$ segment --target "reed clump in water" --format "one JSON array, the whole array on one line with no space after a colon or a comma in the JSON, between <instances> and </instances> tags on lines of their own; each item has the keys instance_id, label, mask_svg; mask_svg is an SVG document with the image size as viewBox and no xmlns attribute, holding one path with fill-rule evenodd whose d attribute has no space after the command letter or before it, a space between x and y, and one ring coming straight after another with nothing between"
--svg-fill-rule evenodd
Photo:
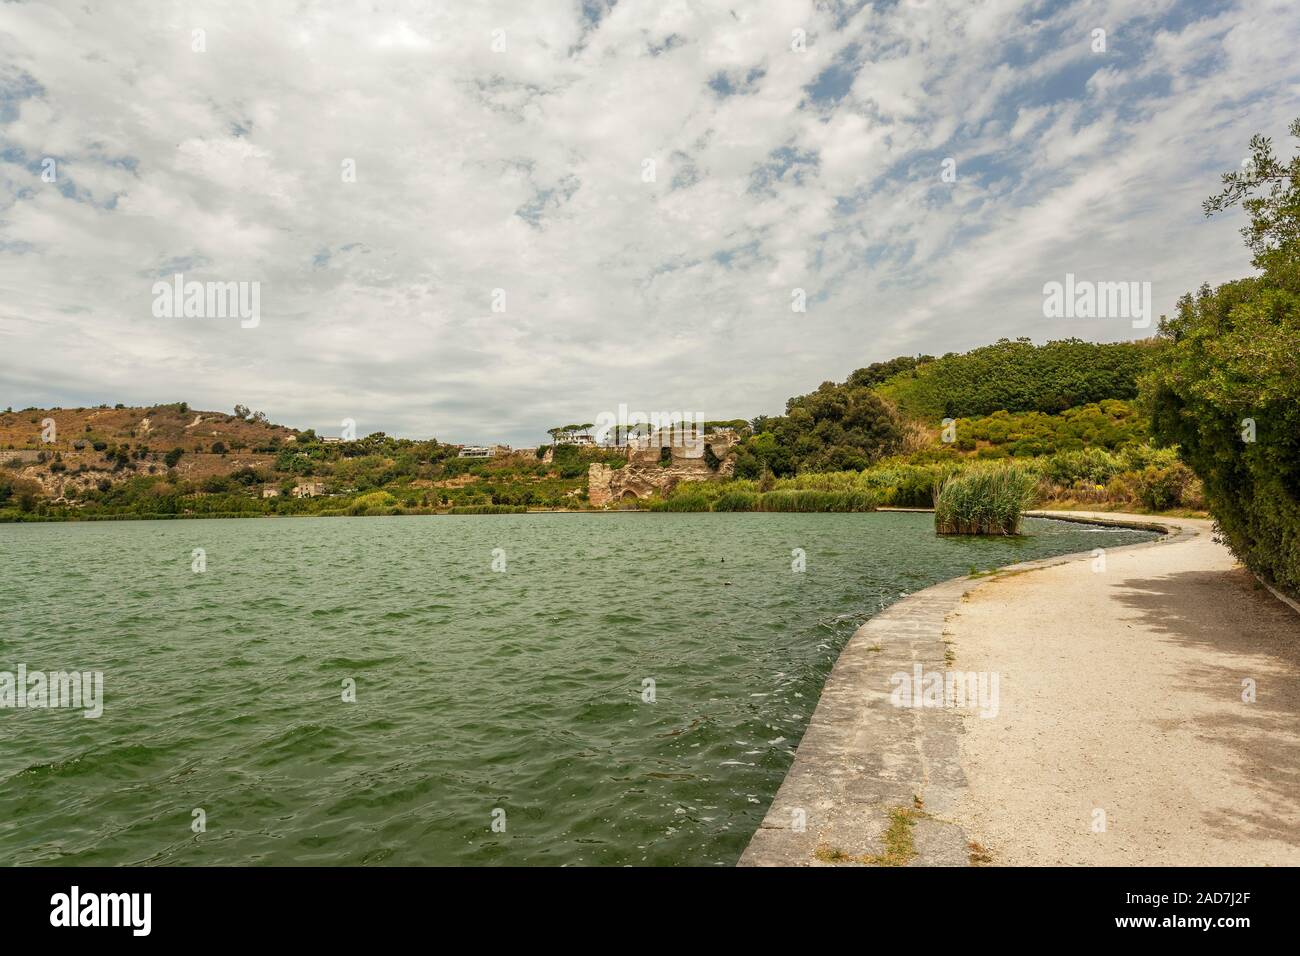
<instances>
[{"instance_id":1,"label":"reed clump in water","mask_svg":"<svg viewBox=\"0 0 1300 956\"><path fill-rule=\"evenodd\" d=\"M950 477L937 486L935 492L935 529L938 534L1013 535L1019 533L1023 511L1035 504L1038 479L1035 474L1014 466L996 468L976 468Z\"/></svg>"}]
</instances>

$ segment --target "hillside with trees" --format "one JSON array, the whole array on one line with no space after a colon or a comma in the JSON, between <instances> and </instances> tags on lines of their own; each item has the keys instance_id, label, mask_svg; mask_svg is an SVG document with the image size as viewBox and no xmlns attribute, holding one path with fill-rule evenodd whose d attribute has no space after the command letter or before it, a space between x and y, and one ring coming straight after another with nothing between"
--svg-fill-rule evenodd
<instances>
[{"instance_id":1,"label":"hillside with trees","mask_svg":"<svg viewBox=\"0 0 1300 956\"><path fill-rule=\"evenodd\" d=\"M878 386L880 394L896 403L902 413L912 418L930 420L988 415L997 411L1055 413L1108 399L1132 399L1138 395L1138 379L1150 359L1151 342L1092 343L1077 339L1054 341L1036 346L1027 338L1000 341L962 354L951 353L930 361L919 361L912 368L889 377Z\"/></svg>"},{"instance_id":2,"label":"hillside with trees","mask_svg":"<svg viewBox=\"0 0 1300 956\"><path fill-rule=\"evenodd\" d=\"M1296 193L1292 177L1264 141L1254 143L1255 167L1229 177L1207 212L1241 202L1253 216L1246 235L1263 275L1186 296L1153 339L1128 342L1002 340L967 352L897 357L858 368L845 379L788 399L783 415L708 424L739 432L734 480L684 488L645 506L689 510L859 510L883 505L930 506L936 486L954 473L1006 460L1035 477L1041 499L1060 507L1200 511L1207 495L1225 533L1248 562L1291 586L1300 578L1296 508L1300 431L1296 426ZM592 461L622 467L619 450L562 443L491 458L459 458L456 446L374 434L347 442L321 440L314 432L284 428L240 404L230 413L196 411L178 402L149 408L27 409L0 414L0 516L12 519L129 516L428 513L587 507L586 475ZM589 431L590 423L551 428L553 440ZM1254 438L1241 440L1248 421Z\"/></svg>"},{"instance_id":3,"label":"hillside with trees","mask_svg":"<svg viewBox=\"0 0 1300 956\"><path fill-rule=\"evenodd\" d=\"M1094 447L1112 450L1147 439L1147 423L1134 404L1140 376L1148 367L1157 345L1150 341L1101 344L1072 339L1036 345L1026 339L1002 340L989 346L942 356L899 357L854 371L844 383L825 382L813 393L789 399L785 416L754 418L738 459L737 477L756 479L768 472L775 476L865 468L900 454L927 459L1030 457Z\"/></svg>"},{"instance_id":4,"label":"hillside with trees","mask_svg":"<svg viewBox=\"0 0 1300 956\"><path fill-rule=\"evenodd\" d=\"M1245 167L1223 175L1223 190L1203 204L1207 216L1241 205L1250 219L1242 232L1260 274L1183 296L1173 317L1162 317L1157 337L1139 342L1100 344L1071 339L1036 346L1027 339L1005 340L961 354L896 358L857 370L842 384L825 383L814 393L789 400L785 417L756 417L740 450L735 481L728 486L683 486L656 506L671 510L800 510L815 501L815 510L860 510L881 505L932 505L936 488L950 476L1001 459L1037 482L1036 497L1055 506L1193 512L1208 508L1235 554L1263 579L1300 593L1300 151L1287 162L1275 155L1270 140L1256 135ZM1289 131L1300 140L1300 118Z\"/></svg>"},{"instance_id":5,"label":"hillside with trees","mask_svg":"<svg viewBox=\"0 0 1300 956\"><path fill-rule=\"evenodd\" d=\"M622 459L603 450L559 446L547 462L534 450L485 458L459 458L456 445L398 438L376 433L349 441L324 441L311 430L298 431L271 423L265 415L237 405L233 414L194 410L185 402L141 408L114 407L5 410L0 416L0 519L17 520L117 517L153 517L426 513L580 507L585 503L586 470L592 460L620 464Z\"/></svg>"}]
</instances>

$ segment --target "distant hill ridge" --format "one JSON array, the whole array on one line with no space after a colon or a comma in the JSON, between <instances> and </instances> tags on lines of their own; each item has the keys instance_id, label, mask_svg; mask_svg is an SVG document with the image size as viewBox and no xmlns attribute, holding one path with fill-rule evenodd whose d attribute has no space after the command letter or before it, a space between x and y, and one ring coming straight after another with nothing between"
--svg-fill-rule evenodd
<instances>
[{"instance_id":1,"label":"distant hill ridge","mask_svg":"<svg viewBox=\"0 0 1300 956\"><path fill-rule=\"evenodd\" d=\"M565 503L585 483L587 461L542 462L517 456L488 465L452 464L456 449L434 441L415 441L376 435L342 445L322 445L315 433L272 424L265 415L235 405L235 413L197 410L179 402L149 406L5 410L0 422L0 499L33 494L40 498L153 508L148 498L186 498L195 494L261 496L261 487L273 483L280 494L290 493L303 478L324 479L331 490L419 489L418 502L473 506L484 504ZM1035 346L1029 339L1004 340L963 353L896 358L857 369L843 383L825 382L816 391L789 399L784 416L756 416L737 449L736 476L749 479L815 472L860 471L896 454L1023 455L1086 447L1115 448L1145 439L1145 424L1128 405L1154 352L1152 342L1091 343L1073 338ZM461 480L467 468L475 468L480 480L452 496L444 482ZM959 434L940 443L939 427L943 418L961 419Z\"/></svg>"},{"instance_id":2,"label":"distant hill ridge","mask_svg":"<svg viewBox=\"0 0 1300 956\"><path fill-rule=\"evenodd\" d=\"M1035 346L1028 338L1012 340L1007 339L963 353L952 353L900 370L876 386L878 393L894 402L904 416L934 423L944 417L969 417L989 415L997 411L1059 413L1068 409L1109 399L1133 399L1138 393L1138 377L1148 368L1155 340L1109 343L1093 343L1071 338Z\"/></svg>"},{"instance_id":3,"label":"distant hill ridge","mask_svg":"<svg viewBox=\"0 0 1300 956\"><path fill-rule=\"evenodd\" d=\"M76 450L75 443L130 443L133 448L147 447L163 453L177 447L190 454L210 451L213 445L219 443L229 450L243 450L280 444L295 436L296 430L273 424L258 412L256 419L227 413L191 409L185 402L144 407L115 407L28 409L0 412L0 450L19 449ZM53 431L48 430L47 420L54 423Z\"/></svg>"}]
</instances>

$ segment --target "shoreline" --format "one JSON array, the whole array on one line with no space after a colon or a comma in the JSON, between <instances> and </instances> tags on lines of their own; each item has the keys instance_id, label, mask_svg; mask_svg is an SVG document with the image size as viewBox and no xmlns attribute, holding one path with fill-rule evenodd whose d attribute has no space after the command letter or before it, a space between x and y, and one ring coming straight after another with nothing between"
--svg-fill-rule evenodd
<instances>
[{"instance_id":1,"label":"shoreline","mask_svg":"<svg viewBox=\"0 0 1300 956\"><path fill-rule=\"evenodd\" d=\"M863 624L845 646L825 682L815 710L783 782L737 866L844 865L969 865L980 861L982 849L955 818L968 788L960 751L963 715L953 708L919 709L890 706L890 674L912 672L918 665L926 671L945 673L952 659L945 624L968 594L1010 577L1086 560L1091 552L1079 552L1005 566L978 578L963 575L913 593ZM1158 539L1107 550L1110 555L1181 545L1209 533L1208 521L1114 513L1031 511L1025 516L1158 531Z\"/></svg>"},{"instance_id":2,"label":"shoreline","mask_svg":"<svg viewBox=\"0 0 1300 956\"><path fill-rule=\"evenodd\" d=\"M458 514L448 511L414 511L407 513L378 515L325 514L319 513L287 514L260 512L229 512L202 514L115 514L64 516L0 517L0 525L71 523L113 521L196 520L216 520L321 518L474 517L493 517L516 515L557 514L769 514L790 513L813 514L932 513L934 508L881 506L867 511L849 512L673 511L650 508L535 509L523 511L475 512ZM1144 514L1129 512L1042 511L1026 511L1026 517L1046 517L1085 524L1106 525L1160 531L1165 528L1156 522L1209 519L1208 513L1186 515ZM1114 514L1136 519L1147 519L1147 524L1108 520ZM1272 590L1272 586L1260 581Z\"/></svg>"}]
</instances>

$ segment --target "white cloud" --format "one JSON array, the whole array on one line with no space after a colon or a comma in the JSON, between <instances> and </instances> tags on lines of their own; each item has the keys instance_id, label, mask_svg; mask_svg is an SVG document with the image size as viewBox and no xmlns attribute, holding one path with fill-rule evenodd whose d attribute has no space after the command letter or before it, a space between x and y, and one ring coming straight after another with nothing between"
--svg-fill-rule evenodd
<instances>
[{"instance_id":1,"label":"white cloud","mask_svg":"<svg viewBox=\"0 0 1300 956\"><path fill-rule=\"evenodd\" d=\"M164 12L142 0L95 10L66 2L0 5L0 405L187 400L199 408L249 404L288 424L329 429L348 416L362 429L456 440L539 441L547 427L618 406L702 410L712 418L780 411L786 397L891 355L968 348L1000 335L1117 339L1135 334L1124 326L1045 324L1040 311L1042 283L1070 271L1105 278L1151 278L1164 310L1185 290L1247 272L1234 217L1200 221L1199 203L1257 130L1280 137L1294 107L1300 26L1281 3L1090 2L884 3L848 9L802 2L617 4L593 25L577 3L383 4L196 3ZM264 320L256 330L214 320L154 320L149 309L153 278L172 269L200 279L261 281ZM1091 54L1089 30L1107 28L1109 53ZM807 288L809 313L790 312L790 289ZM58 159L60 183L41 182L39 161ZM958 182L940 182L940 160L957 159ZM206 30L207 53L191 51L193 28ZM507 290L507 313L490 310L495 288ZM807 32L807 52L790 50L794 28ZM642 182L643 160L656 161L656 181ZM343 182L343 161L355 161L357 182Z\"/></svg>"}]
</instances>

